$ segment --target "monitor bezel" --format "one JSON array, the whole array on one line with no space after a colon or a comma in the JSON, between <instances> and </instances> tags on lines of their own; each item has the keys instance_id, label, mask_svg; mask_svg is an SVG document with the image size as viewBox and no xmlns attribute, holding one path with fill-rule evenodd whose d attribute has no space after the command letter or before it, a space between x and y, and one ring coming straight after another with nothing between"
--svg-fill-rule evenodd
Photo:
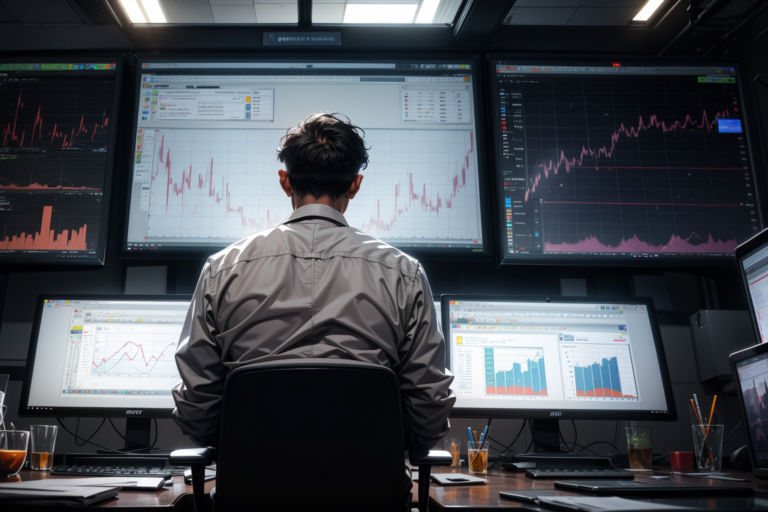
<instances>
[{"instance_id":1,"label":"monitor bezel","mask_svg":"<svg viewBox=\"0 0 768 512\"><path fill-rule=\"evenodd\" d=\"M138 410L127 407L104 408L90 407L57 407L37 406L33 409L29 408L29 397L32 381L34 377L34 363L45 300L96 300L135 301L170 302L187 301L191 302L192 295L153 295L83 294L40 294L37 298L37 303L26 362L25 373L18 413L19 417L71 417L152 418L171 418L174 408L146 408ZM132 414L126 414L129 409Z\"/></svg>"},{"instance_id":2,"label":"monitor bezel","mask_svg":"<svg viewBox=\"0 0 768 512\"><path fill-rule=\"evenodd\" d=\"M482 250L465 249L458 251L427 249L398 248L404 252L421 260L489 261L494 257L495 242L492 213L489 203L491 178L487 154L488 146L486 142L486 120L484 112L485 85L482 58L476 53L459 52L450 58L440 55L419 54L411 55L396 53L388 57L374 56L364 57L354 54L331 55L314 53L292 54L267 53L250 56L235 56L225 59L227 63L271 62L288 63L322 62L327 63L443 63L457 63L462 60L472 65L474 119L475 143L477 154L478 180L482 236L484 241ZM126 190L121 208L123 218L120 239L119 257L135 259L197 259L210 256L224 249L224 247L196 248L156 251L128 251L127 238L130 218L131 194L134 168L132 163L126 172L125 181ZM170 54L156 55L144 54L137 56L133 72L134 104L138 106L141 92L140 82L144 64L169 62L196 63L221 61L221 55L203 54L192 58L187 55ZM131 113L131 148L135 148L139 118ZM194 71L194 68L183 68L179 73Z\"/></svg>"},{"instance_id":3,"label":"monitor bezel","mask_svg":"<svg viewBox=\"0 0 768 512\"><path fill-rule=\"evenodd\" d=\"M441 295L442 326L446 345L446 367L450 369L450 350L451 328L448 301L517 302L606 304L625 305L641 305L646 307L659 363L663 387L668 410L666 413L654 413L643 410L614 411L608 410L551 409L526 409L524 403L515 403L510 408L502 409L454 407L451 413L451 417L464 418L535 419L582 419L676 421L678 417L665 352L652 298L556 297L515 295L511 296L471 295Z\"/></svg>"},{"instance_id":4,"label":"monitor bezel","mask_svg":"<svg viewBox=\"0 0 768 512\"><path fill-rule=\"evenodd\" d=\"M768 247L768 229L765 229L736 248L735 253L739 272L745 296L749 309L749 313L755 337L759 344L763 343L757 318L749 287L749 283L746 271L743 265L743 261L749 253L760 248L762 246Z\"/></svg>"},{"instance_id":5,"label":"monitor bezel","mask_svg":"<svg viewBox=\"0 0 768 512\"><path fill-rule=\"evenodd\" d=\"M605 257L590 255L527 255L511 256L506 253L506 231L502 216L504 196L500 154L501 140L500 130L495 129L501 123L497 100L498 84L493 78L495 74L495 65L503 61L513 60L523 65L549 64L558 65L612 66L619 61L622 66L666 66L685 67L708 66L726 66L735 68L738 88L742 104L745 138L747 142L749 163L758 218L762 227L766 228L766 220L761 190L762 178L757 171L755 128L750 114L753 101L751 92L746 86L747 79L744 66L739 61L694 58L683 61L674 57L647 59L634 57L626 58L612 58L590 57L583 59L554 58L550 59L527 56L519 57L512 54L496 53L487 55L485 67L489 77L489 100L492 113L489 117L490 147L492 154L489 159L493 166L493 180L496 187L495 208L493 215L496 228L496 236L499 242L496 252L500 265L522 264L539 265L569 265L586 266L669 267L730 268L735 264L736 259L727 254L716 256L681 256L660 258L623 256Z\"/></svg>"},{"instance_id":6,"label":"monitor bezel","mask_svg":"<svg viewBox=\"0 0 768 512\"><path fill-rule=\"evenodd\" d=\"M0 58L1 63L24 63L36 60L43 60L47 63L68 63L78 60L85 62L90 61L108 61L116 63L114 74L108 76L115 78L111 108L113 121L109 136L109 150L106 156L107 161L105 170L104 193L102 201L101 222L99 233L99 238L96 254L93 258L79 258L49 257L37 259L31 259L28 254L0 255L0 263L24 268L42 265L58 265L82 267L86 266L97 267L104 266L106 262L107 241L109 233L111 199L117 166L117 153L122 154L122 148L118 148L118 133L120 129L120 109L125 58L119 54L107 54L92 56L85 56L81 53L68 58L58 57L47 57L43 54L31 54L26 57L16 57ZM95 75L86 73L82 76L92 77Z\"/></svg>"},{"instance_id":7,"label":"monitor bezel","mask_svg":"<svg viewBox=\"0 0 768 512\"><path fill-rule=\"evenodd\" d=\"M731 368L733 379L735 383L737 395L737 399L742 419L742 424L746 430L744 432L747 442L751 464L753 474L763 477L768 476L768 461L764 467L758 467L755 455L754 447L749 429L745 426L749 424L743 397L743 392L736 365L748 359L768 353L768 343L763 343L734 353L729 356L729 361Z\"/></svg>"}]
</instances>

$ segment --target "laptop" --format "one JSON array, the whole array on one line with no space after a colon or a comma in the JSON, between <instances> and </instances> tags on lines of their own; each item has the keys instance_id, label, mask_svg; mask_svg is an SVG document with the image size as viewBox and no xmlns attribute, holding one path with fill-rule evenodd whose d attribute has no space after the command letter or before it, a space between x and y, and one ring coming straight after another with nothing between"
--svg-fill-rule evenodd
<instances>
[{"instance_id":1,"label":"laptop","mask_svg":"<svg viewBox=\"0 0 768 512\"><path fill-rule=\"evenodd\" d=\"M768 410L764 409L763 405L768 399L768 342L729 355L729 359L734 379L741 412L743 426L747 429L747 440L754 476L761 478L768 478Z\"/></svg>"},{"instance_id":2,"label":"laptop","mask_svg":"<svg viewBox=\"0 0 768 512\"><path fill-rule=\"evenodd\" d=\"M768 228L742 244L735 249L735 255L745 292L756 340L762 343L768 340Z\"/></svg>"}]
</instances>

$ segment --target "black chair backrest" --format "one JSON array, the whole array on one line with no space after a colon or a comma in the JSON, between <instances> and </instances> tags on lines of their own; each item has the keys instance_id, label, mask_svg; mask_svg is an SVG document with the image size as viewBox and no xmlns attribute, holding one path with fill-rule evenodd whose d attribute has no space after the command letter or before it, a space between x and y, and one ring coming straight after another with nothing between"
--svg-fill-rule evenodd
<instances>
[{"instance_id":1,"label":"black chair backrest","mask_svg":"<svg viewBox=\"0 0 768 512\"><path fill-rule=\"evenodd\" d=\"M219 455L217 469L216 512L251 510L353 510L392 511L404 509L406 491L400 393L397 378L390 369L373 364L333 359L304 359L255 364L233 370L226 380L221 416Z\"/></svg>"}]
</instances>

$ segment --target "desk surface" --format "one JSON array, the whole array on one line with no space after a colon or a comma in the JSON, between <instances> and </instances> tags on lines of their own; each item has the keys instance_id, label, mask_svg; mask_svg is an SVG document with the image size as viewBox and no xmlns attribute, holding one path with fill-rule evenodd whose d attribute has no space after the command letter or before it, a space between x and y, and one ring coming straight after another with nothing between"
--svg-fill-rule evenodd
<instances>
[{"instance_id":1,"label":"desk surface","mask_svg":"<svg viewBox=\"0 0 768 512\"><path fill-rule=\"evenodd\" d=\"M112 499L87 507L87 509L102 508L116 508L133 511L144 510L155 510L162 508L169 510L192 510L192 486L184 483L183 476L173 476L173 485L164 487L158 491L121 491L116 499ZM60 479L65 480L74 477L64 476L52 476L46 472L26 470L20 472L16 478L0 478L0 483L5 483L17 481L25 481L43 479ZM215 485L215 481L208 481L205 487L207 494Z\"/></svg>"},{"instance_id":2,"label":"desk surface","mask_svg":"<svg viewBox=\"0 0 768 512\"><path fill-rule=\"evenodd\" d=\"M434 483L431 484L430 495L431 500L430 510L453 510L460 509L464 512L475 510L487 510L493 508L526 508L531 509L531 505L501 498L499 491L530 490L541 490L554 489L554 480L532 479L525 477L524 473L514 473L497 470L491 470L485 478L489 482L485 485L444 487ZM702 509L727 510L753 509L756 497L768 497L768 481L758 480L749 472L733 470L725 470L731 477L748 479L748 482L738 482L692 478L675 475L668 481L714 487L729 486L750 486L755 488L755 497L727 498L693 500L689 498L675 498L653 499L659 502L701 507ZM660 469L658 471L637 473L636 480L652 483L659 482L650 476L671 475L670 468ZM468 473L467 468L433 468L434 473ZM417 485L414 480L413 496L417 496Z\"/></svg>"}]
</instances>

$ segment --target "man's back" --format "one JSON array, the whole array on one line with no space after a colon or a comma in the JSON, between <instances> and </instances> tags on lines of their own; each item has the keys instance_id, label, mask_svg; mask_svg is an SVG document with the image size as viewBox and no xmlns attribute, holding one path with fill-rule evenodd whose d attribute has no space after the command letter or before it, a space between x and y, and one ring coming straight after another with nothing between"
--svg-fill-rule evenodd
<instances>
[{"instance_id":1,"label":"man's back","mask_svg":"<svg viewBox=\"0 0 768 512\"><path fill-rule=\"evenodd\" d=\"M429 448L447 432L447 417L455 400L448 387L452 379L445 371L445 349L427 280L418 262L388 245L346 225L345 217L329 206L314 204L298 208L284 224L248 237L210 258L198 284L176 357L183 382L173 391L178 410L173 414L183 429L201 444L216 444L217 415L227 371L248 364L286 358L339 358L361 360L391 367L401 383L407 446Z\"/></svg>"}]
</instances>

